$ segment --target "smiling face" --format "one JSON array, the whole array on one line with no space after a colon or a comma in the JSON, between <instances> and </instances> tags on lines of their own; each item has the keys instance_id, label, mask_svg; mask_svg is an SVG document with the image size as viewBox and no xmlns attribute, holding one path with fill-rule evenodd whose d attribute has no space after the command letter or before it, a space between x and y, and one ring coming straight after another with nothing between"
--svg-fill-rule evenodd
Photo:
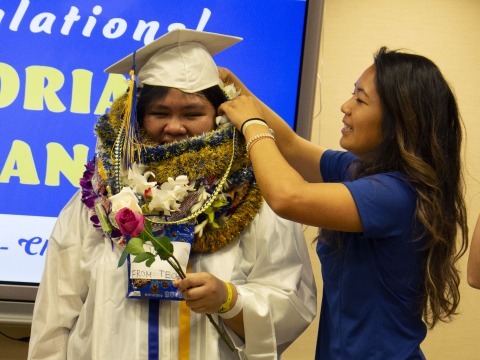
<instances>
[{"instance_id":1,"label":"smiling face","mask_svg":"<svg viewBox=\"0 0 480 360\"><path fill-rule=\"evenodd\" d=\"M160 144L183 140L189 137L200 135L213 130L215 126L216 109L213 106L207 99L196 94L185 93L177 89L172 88L168 91L167 95L161 98L151 101L145 108L143 119L143 125L145 129L152 138Z\"/></svg>"},{"instance_id":2,"label":"smiling face","mask_svg":"<svg viewBox=\"0 0 480 360\"><path fill-rule=\"evenodd\" d=\"M344 114L343 122L345 126L342 129L342 136L340 140L341 147L361 158L371 153L378 148L382 140L382 118L383 114L380 99L375 87L375 68L371 65L362 74L355 84L353 96L341 106L341 110Z\"/></svg>"}]
</instances>

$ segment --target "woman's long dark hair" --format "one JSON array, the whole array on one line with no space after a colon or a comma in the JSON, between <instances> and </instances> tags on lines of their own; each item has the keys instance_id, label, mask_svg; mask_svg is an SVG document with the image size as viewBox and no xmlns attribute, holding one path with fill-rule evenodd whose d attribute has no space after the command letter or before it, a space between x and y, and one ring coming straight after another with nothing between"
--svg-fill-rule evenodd
<instances>
[{"instance_id":1,"label":"woman's long dark hair","mask_svg":"<svg viewBox=\"0 0 480 360\"><path fill-rule=\"evenodd\" d=\"M145 109L149 105L151 101L163 98L167 95L171 88L167 87L161 86L144 85L139 92L137 103L137 117L140 127L142 127L143 120ZM219 106L228 99L224 92L218 85L216 85L209 88L202 90L197 93L204 97L212 104L217 112Z\"/></svg>"},{"instance_id":2,"label":"woman's long dark hair","mask_svg":"<svg viewBox=\"0 0 480 360\"><path fill-rule=\"evenodd\" d=\"M468 245L468 231L464 198L464 183L461 157L462 125L455 97L445 79L436 65L425 57L388 50L383 46L375 56L376 86L383 108L383 125L384 143L370 163L366 163L363 170L364 174L382 171L392 166L407 174L415 188L417 195L416 218L425 230L427 257L425 267L423 313L426 323L432 328L439 320L447 320L455 314L460 300L459 284L460 280L457 264L458 259L465 253ZM460 246L457 248L457 233L460 229Z\"/></svg>"},{"instance_id":3,"label":"woman's long dark hair","mask_svg":"<svg viewBox=\"0 0 480 360\"><path fill-rule=\"evenodd\" d=\"M424 288L425 292L422 301L423 317L428 327L433 328L439 320L447 321L455 314L460 300L459 284L460 280L457 264L458 259L465 253L468 245L468 231L464 198L464 181L462 173L461 148L463 126L459 113L455 97L443 75L433 62L422 56L395 51L382 47L374 57L376 89L380 98L383 112L382 127L383 140L381 146L369 157L355 163L353 167L354 179L387 171L400 171L407 174L417 194L416 219L424 230L422 237L426 239L425 250L426 254ZM332 239L336 232L327 231L323 235L324 239ZM457 247L457 237L459 229L460 243Z\"/></svg>"}]
</instances>

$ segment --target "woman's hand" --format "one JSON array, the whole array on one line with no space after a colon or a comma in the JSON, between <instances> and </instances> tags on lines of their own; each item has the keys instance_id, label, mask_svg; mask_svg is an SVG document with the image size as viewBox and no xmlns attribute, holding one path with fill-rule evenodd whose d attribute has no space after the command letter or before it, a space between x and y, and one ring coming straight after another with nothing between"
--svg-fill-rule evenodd
<instances>
[{"instance_id":1,"label":"woman's hand","mask_svg":"<svg viewBox=\"0 0 480 360\"><path fill-rule=\"evenodd\" d=\"M233 123L236 128L240 130L242 125L247 119L256 118L264 119L263 114L254 97L247 95L240 95L234 99L226 102L221 105L218 110L219 114L221 115L225 114L229 120Z\"/></svg>"},{"instance_id":2,"label":"woman's hand","mask_svg":"<svg viewBox=\"0 0 480 360\"><path fill-rule=\"evenodd\" d=\"M217 67L220 79L221 79L224 84L228 84L233 82L233 77L235 77L232 72L228 69L223 67Z\"/></svg>"},{"instance_id":3,"label":"woman's hand","mask_svg":"<svg viewBox=\"0 0 480 360\"><path fill-rule=\"evenodd\" d=\"M217 67L220 79L226 84L230 84L233 83L236 89L240 91L240 96L238 96L234 99L224 103L218 108L219 115L225 114L228 119L240 130L244 121L251 118L257 118L264 119L264 116L261 103L248 89L235 74L228 69L223 67Z\"/></svg>"},{"instance_id":4,"label":"woman's hand","mask_svg":"<svg viewBox=\"0 0 480 360\"><path fill-rule=\"evenodd\" d=\"M219 75L220 78L225 85L228 85L233 83L236 89L240 91L241 94L246 95L252 95L248 88L243 83L233 72L226 68L222 67L217 67Z\"/></svg>"},{"instance_id":5,"label":"woman's hand","mask_svg":"<svg viewBox=\"0 0 480 360\"><path fill-rule=\"evenodd\" d=\"M176 281L174 284L182 294L186 301L186 305L193 311L197 313L203 313L212 314L217 312L221 306L226 300L228 295L226 286L224 282L208 272L200 272L198 273L189 273L185 279Z\"/></svg>"}]
</instances>

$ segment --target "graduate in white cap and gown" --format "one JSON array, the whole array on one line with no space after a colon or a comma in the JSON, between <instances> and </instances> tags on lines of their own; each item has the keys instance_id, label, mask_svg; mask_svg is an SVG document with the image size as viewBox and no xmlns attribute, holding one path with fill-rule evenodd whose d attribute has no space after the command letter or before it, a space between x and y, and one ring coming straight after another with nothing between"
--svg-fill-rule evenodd
<instances>
[{"instance_id":1,"label":"graduate in white cap and gown","mask_svg":"<svg viewBox=\"0 0 480 360\"><path fill-rule=\"evenodd\" d=\"M316 313L316 287L301 226L276 216L263 200L256 184L243 137L226 119L216 116L219 104L238 95L232 85L222 83L212 56L241 40L232 36L182 29L170 32L109 67L106 71L131 75L127 93L113 103L110 111L98 120L95 129L98 140L95 158L88 163L78 191L60 213L49 242L44 271L35 305L28 359L70 359L75 360L146 359L279 359L283 351L308 327ZM135 255L126 245L145 240L148 232L156 239L167 236L173 247L173 253L186 277L182 276L150 247L155 242L151 237Z\"/></svg>"}]
</instances>

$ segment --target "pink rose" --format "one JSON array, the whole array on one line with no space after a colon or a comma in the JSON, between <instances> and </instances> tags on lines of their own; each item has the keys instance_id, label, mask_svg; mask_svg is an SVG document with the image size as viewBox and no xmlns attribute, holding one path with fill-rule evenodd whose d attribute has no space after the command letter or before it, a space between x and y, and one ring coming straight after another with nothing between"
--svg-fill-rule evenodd
<instances>
[{"instance_id":1,"label":"pink rose","mask_svg":"<svg viewBox=\"0 0 480 360\"><path fill-rule=\"evenodd\" d=\"M123 235L127 235L131 237L136 237L143 232L145 225L145 220L144 216L125 207L120 209L116 215L115 219L118 225L120 231Z\"/></svg>"}]
</instances>

